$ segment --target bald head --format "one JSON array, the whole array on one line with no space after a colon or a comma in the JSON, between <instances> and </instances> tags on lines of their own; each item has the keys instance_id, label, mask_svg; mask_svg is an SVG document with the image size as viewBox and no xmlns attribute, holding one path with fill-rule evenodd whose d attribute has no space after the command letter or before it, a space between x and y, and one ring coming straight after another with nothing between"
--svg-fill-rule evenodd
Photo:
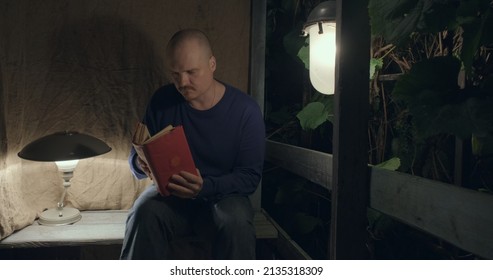
<instances>
[{"instance_id":1,"label":"bald head","mask_svg":"<svg viewBox=\"0 0 493 280\"><path fill-rule=\"evenodd\" d=\"M166 53L167 57L171 57L176 50L182 48L187 45L194 44L206 57L210 57L213 55L211 46L208 38L205 33L197 29L185 29L177 32L173 35L169 41L166 49Z\"/></svg>"},{"instance_id":2,"label":"bald head","mask_svg":"<svg viewBox=\"0 0 493 280\"><path fill-rule=\"evenodd\" d=\"M166 50L166 60L170 76L177 89L194 108L210 108L211 102L215 100L215 86L214 73L216 69L216 62L215 58L212 54L210 43L207 37L202 31L194 29L186 29L175 33L169 41Z\"/></svg>"}]
</instances>

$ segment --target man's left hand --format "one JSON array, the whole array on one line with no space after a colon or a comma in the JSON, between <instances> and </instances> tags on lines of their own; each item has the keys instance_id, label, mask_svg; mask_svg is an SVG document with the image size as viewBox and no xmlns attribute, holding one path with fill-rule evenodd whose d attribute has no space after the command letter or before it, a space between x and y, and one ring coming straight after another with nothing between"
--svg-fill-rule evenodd
<instances>
[{"instance_id":1,"label":"man's left hand","mask_svg":"<svg viewBox=\"0 0 493 280\"><path fill-rule=\"evenodd\" d=\"M171 178L168 185L168 189L172 195L182 198L186 198L191 199L195 198L199 193L201 191L203 183L203 179L200 174L199 170L197 169L198 176L193 174L182 170L179 174L174 174Z\"/></svg>"}]
</instances>

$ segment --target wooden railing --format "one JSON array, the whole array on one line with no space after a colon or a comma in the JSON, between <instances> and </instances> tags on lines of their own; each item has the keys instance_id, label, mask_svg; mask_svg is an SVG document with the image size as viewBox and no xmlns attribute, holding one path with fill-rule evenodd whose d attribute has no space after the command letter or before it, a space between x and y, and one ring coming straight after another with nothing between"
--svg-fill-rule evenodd
<instances>
[{"instance_id":1,"label":"wooden railing","mask_svg":"<svg viewBox=\"0 0 493 280\"><path fill-rule=\"evenodd\" d=\"M399 172L386 170L370 166L369 192L370 196L369 207L381 212L399 221L419 229L483 258L493 259L493 195L472 190ZM266 160L274 164L311 181L330 190L332 189L332 155L320 152L272 141L267 141L267 147Z\"/></svg>"}]
</instances>

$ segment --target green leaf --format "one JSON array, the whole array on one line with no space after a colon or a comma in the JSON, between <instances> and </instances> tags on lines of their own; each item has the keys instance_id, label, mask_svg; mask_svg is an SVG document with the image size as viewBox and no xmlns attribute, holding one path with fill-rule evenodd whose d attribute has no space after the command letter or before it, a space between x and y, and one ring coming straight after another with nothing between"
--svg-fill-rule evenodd
<instances>
[{"instance_id":1,"label":"green leaf","mask_svg":"<svg viewBox=\"0 0 493 280\"><path fill-rule=\"evenodd\" d=\"M296 59L299 59L298 56L300 49L306 45L306 42L307 38L302 36L301 29L302 31L302 25L303 24L299 23L292 29L292 31L285 35L283 39L283 44L286 51L289 55Z\"/></svg>"},{"instance_id":2,"label":"green leaf","mask_svg":"<svg viewBox=\"0 0 493 280\"><path fill-rule=\"evenodd\" d=\"M485 18L484 21L483 33L481 41L481 45L488 45L493 43L493 36L491 36L491 30L493 30L493 7L489 7L486 11L484 15Z\"/></svg>"},{"instance_id":3,"label":"green leaf","mask_svg":"<svg viewBox=\"0 0 493 280\"><path fill-rule=\"evenodd\" d=\"M408 0L369 0L369 10L371 29L372 35L381 36L388 42L397 45L402 45L409 39L410 35L416 28L420 14L414 10L416 10L416 5L422 1Z\"/></svg>"},{"instance_id":4,"label":"green leaf","mask_svg":"<svg viewBox=\"0 0 493 280\"><path fill-rule=\"evenodd\" d=\"M397 82L393 92L394 99L404 101L408 106L418 133L418 138L424 138L435 133L433 123L440 109L447 104L447 99L452 99L452 96L458 92L457 77L460 67L460 61L452 57L438 57L428 60L418 62L413 66L409 73L402 76Z\"/></svg>"},{"instance_id":5,"label":"green leaf","mask_svg":"<svg viewBox=\"0 0 493 280\"><path fill-rule=\"evenodd\" d=\"M476 135L482 137L489 135L489 133L493 132L493 96L491 96L492 92L485 96L476 96L469 98L464 102L462 107L463 113L469 121L468 126L470 126L471 133Z\"/></svg>"},{"instance_id":6,"label":"green leaf","mask_svg":"<svg viewBox=\"0 0 493 280\"><path fill-rule=\"evenodd\" d=\"M462 49L460 54L467 75L470 75L472 71L472 66L474 58L482 45L492 43L491 28L493 28L493 23L492 8L487 8L485 12L481 10L471 11L467 11L473 14L467 17L469 20L462 25L463 31L463 36ZM478 4L477 10L483 8Z\"/></svg>"},{"instance_id":7,"label":"green leaf","mask_svg":"<svg viewBox=\"0 0 493 280\"><path fill-rule=\"evenodd\" d=\"M376 167L383 168L383 169L395 171L396 170L400 167L400 159L396 157L395 157L376 165Z\"/></svg>"},{"instance_id":8,"label":"green leaf","mask_svg":"<svg viewBox=\"0 0 493 280\"><path fill-rule=\"evenodd\" d=\"M298 57L303 63L305 67L305 69L309 70L309 40L306 38L305 44L300 48L297 55Z\"/></svg>"},{"instance_id":9,"label":"green leaf","mask_svg":"<svg viewBox=\"0 0 493 280\"><path fill-rule=\"evenodd\" d=\"M431 3L428 7L426 4L423 13L423 21L417 26L419 32L426 33L434 33L442 31L447 29L451 30L455 29L457 25L456 20L457 10L459 6L459 1L451 0L435 0L431 1L425 1Z\"/></svg>"},{"instance_id":10,"label":"green leaf","mask_svg":"<svg viewBox=\"0 0 493 280\"><path fill-rule=\"evenodd\" d=\"M463 38L462 49L460 55L463 62L466 73L466 75L470 75L472 70L472 65L474 57L479 49L482 35L483 31L483 27L482 23L480 19L477 19L473 21L463 25Z\"/></svg>"},{"instance_id":11,"label":"green leaf","mask_svg":"<svg viewBox=\"0 0 493 280\"><path fill-rule=\"evenodd\" d=\"M322 223L322 219L307 214L302 212L299 212L295 214L293 218L295 227L294 228L297 234L307 234L313 231L316 227Z\"/></svg>"},{"instance_id":12,"label":"green leaf","mask_svg":"<svg viewBox=\"0 0 493 280\"><path fill-rule=\"evenodd\" d=\"M299 0L282 0L281 2L281 6L286 12L290 17L294 17L296 12L297 2Z\"/></svg>"},{"instance_id":13,"label":"green leaf","mask_svg":"<svg viewBox=\"0 0 493 280\"><path fill-rule=\"evenodd\" d=\"M299 119L302 129L307 130L312 130L316 128L323 123L328 120L329 114L325 106L322 102L313 102L306 105L296 116Z\"/></svg>"},{"instance_id":14,"label":"green leaf","mask_svg":"<svg viewBox=\"0 0 493 280\"><path fill-rule=\"evenodd\" d=\"M383 65L383 59L381 58L371 58L370 61L370 80L374 79L375 73L377 71L381 69L382 69Z\"/></svg>"},{"instance_id":15,"label":"green leaf","mask_svg":"<svg viewBox=\"0 0 493 280\"><path fill-rule=\"evenodd\" d=\"M489 156L493 155L493 135L480 136L473 134L471 138L471 142L472 152L475 156Z\"/></svg>"},{"instance_id":16,"label":"green leaf","mask_svg":"<svg viewBox=\"0 0 493 280\"><path fill-rule=\"evenodd\" d=\"M455 14L457 7L457 1L447 0L369 0L369 8L370 22L373 36L381 36L389 43L402 46L409 41L412 33L417 32L430 33L444 30L446 27L455 25Z\"/></svg>"},{"instance_id":17,"label":"green leaf","mask_svg":"<svg viewBox=\"0 0 493 280\"><path fill-rule=\"evenodd\" d=\"M473 133L477 134L493 130L493 97L489 95L484 95L476 88L459 89L457 82L458 73L461 65L459 60L453 57L438 57L416 63L408 74L402 76L396 84L393 93L394 100L404 101L408 106L412 121L416 129L417 140L442 133L452 134L462 138L470 137Z\"/></svg>"},{"instance_id":18,"label":"green leaf","mask_svg":"<svg viewBox=\"0 0 493 280\"><path fill-rule=\"evenodd\" d=\"M481 95L491 97L493 97L493 75L489 75L491 76L486 77L480 87Z\"/></svg>"},{"instance_id":19,"label":"green leaf","mask_svg":"<svg viewBox=\"0 0 493 280\"><path fill-rule=\"evenodd\" d=\"M418 62L414 64L409 73L402 76L397 82L393 92L395 97L406 102L412 106L421 106L423 102L423 98L428 99L428 103L437 104L443 104L442 97L446 97L448 93L458 91L457 79L461 64L459 60L453 57L449 56L447 57L438 57ZM437 96L430 95L423 91L431 91L436 92Z\"/></svg>"}]
</instances>

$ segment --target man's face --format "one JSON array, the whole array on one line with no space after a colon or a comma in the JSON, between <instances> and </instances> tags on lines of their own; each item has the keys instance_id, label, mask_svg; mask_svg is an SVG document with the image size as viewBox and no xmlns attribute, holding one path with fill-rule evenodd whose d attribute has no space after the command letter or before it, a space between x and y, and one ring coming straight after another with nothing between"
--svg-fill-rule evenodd
<instances>
[{"instance_id":1,"label":"man's face","mask_svg":"<svg viewBox=\"0 0 493 280\"><path fill-rule=\"evenodd\" d=\"M169 70L172 81L178 90L184 97L187 101L196 100L211 87L213 80L213 74L215 70L216 63L214 57L204 51L204 50L200 45L193 41L191 41L184 44L169 55Z\"/></svg>"}]
</instances>

